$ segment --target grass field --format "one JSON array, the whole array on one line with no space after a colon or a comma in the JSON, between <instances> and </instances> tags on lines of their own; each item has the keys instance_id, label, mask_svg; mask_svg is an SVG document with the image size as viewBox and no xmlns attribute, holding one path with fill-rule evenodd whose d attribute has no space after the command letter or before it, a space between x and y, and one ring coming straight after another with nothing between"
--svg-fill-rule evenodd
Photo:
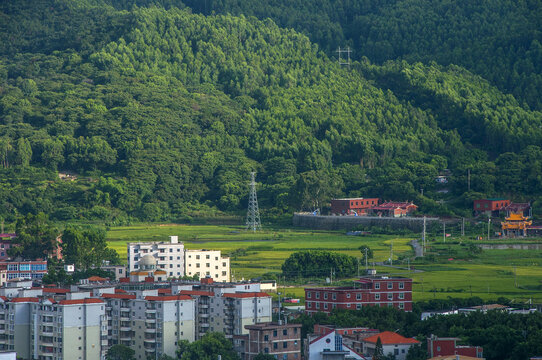
<instances>
[{"instance_id":1,"label":"grass field","mask_svg":"<svg viewBox=\"0 0 542 360\"><path fill-rule=\"evenodd\" d=\"M433 264L423 263L413 263L409 272L406 258L414 256L412 250L408 244L411 239L407 237L384 235L374 235L365 237L347 236L342 232L308 230L298 229L267 230L257 233L245 232L241 227L229 226L199 225L152 224L113 228L107 233L109 246L115 249L122 259L126 259L126 243L142 241L169 241L168 236L177 235L187 249L219 249L226 255L238 249L246 250L245 255L232 257L232 273L236 279L256 277L267 272L279 272L283 262L293 251L315 249L335 251L360 258L359 245L366 244L374 251L374 262L386 261L390 255L390 246L393 242L394 265L398 265L402 268L377 267L378 272L412 277L414 281L414 292L413 296L415 301L437 298L478 296L485 299L495 299L502 296L521 302L529 301L542 302L542 251L508 249L504 250L486 250L472 258L465 258L468 240L462 238L462 244L457 240L446 244L438 242L431 244L431 250L440 260ZM296 297L302 297L304 290L300 287L289 287L282 291ZM423 272L412 272L412 267ZM491 243L502 243L502 240L496 240Z\"/></svg>"}]
</instances>

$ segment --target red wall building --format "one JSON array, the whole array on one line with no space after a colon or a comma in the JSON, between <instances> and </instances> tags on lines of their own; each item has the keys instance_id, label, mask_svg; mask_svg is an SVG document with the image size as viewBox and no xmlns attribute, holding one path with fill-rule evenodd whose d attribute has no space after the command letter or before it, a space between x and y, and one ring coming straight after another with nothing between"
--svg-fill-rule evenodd
<instances>
[{"instance_id":1,"label":"red wall building","mask_svg":"<svg viewBox=\"0 0 542 360\"><path fill-rule=\"evenodd\" d=\"M468 356L478 358L483 358L483 348L476 346L460 346L456 345L456 341L462 340L458 338L439 338L433 335L427 339L428 353L430 358L438 356L459 355Z\"/></svg>"},{"instance_id":2,"label":"red wall building","mask_svg":"<svg viewBox=\"0 0 542 360\"><path fill-rule=\"evenodd\" d=\"M0 233L0 260L8 259L9 257L7 253L7 249L8 251L14 244L12 243L12 239L16 238L16 234L12 233Z\"/></svg>"},{"instance_id":3,"label":"red wall building","mask_svg":"<svg viewBox=\"0 0 542 360\"><path fill-rule=\"evenodd\" d=\"M363 215L367 215L368 209L369 209L379 204L379 198L345 198L343 199L331 199L331 213L337 215L353 215L357 214L358 216Z\"/></svg>"},{"instance_id":4,"label":"red wall building","mask_svg":"<svg viewBox=\"0 0 542 360\"><path fill-rule=\"evenodd\" d=\"M408 214L417 210L418 206L417 206L411 202L385 202L381 204L372 208L371 209L371 213L376 216L391 217L400 217L407 216Z\"/></svg>"},{"instance_id":5,"label":"red wall building","mask_svg":"<svg viewBox=\"0 0 542 360\"><path fill-rule=\"evenodd\" d=\"M334 308L354 310L358 310L365 306L379 306L383 307L388 306L407 311L412 311L412 279L395 277L393 278L382 276L380 277L370 277L362 278L356 281L354 287L333 287L305 288L305 311L309 314L319 312L330 313Z\"/></svg>"},{"instance_id":6,"label":"red wall building","mask_svg":"<svg viewBox=\"0 0 542 360\"><path fill-rule=\"evenodd\" d=\"M491 198L485 199L474 200L474 207L473 209L476 216L480 214L485 213L489 216L499 216L499 211L504 211L506 207L510 205L510 200L505 199L501 198Z\"/></svg>"}]
</instances>

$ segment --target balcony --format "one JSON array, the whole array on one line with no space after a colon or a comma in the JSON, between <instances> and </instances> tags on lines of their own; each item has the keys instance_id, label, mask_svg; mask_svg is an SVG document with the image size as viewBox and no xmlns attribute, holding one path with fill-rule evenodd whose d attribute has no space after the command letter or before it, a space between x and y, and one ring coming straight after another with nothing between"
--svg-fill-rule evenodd
<instances>
[{"instance_id":1,"label":"balcony","mask_svg":"<svg viewBox=\"0 0 542 360\"><path fill-rule=\"evenodd\" d=\"M207 309L209 308L209 304L200 304L199 307L203 309Z\"/></svg>"},{"instance_id":2,"label":"balcony","mask_svg":"<svg viewBox=\"0 0 542 360\"><path fill-rule=\"evenodd\" d=\"M119 336L119 340L122 342L127 342L127 344L122 343L125 345L131 346L130 345L130 341L131 343L132 338L131 336L123 335L122 334L120 338Z\"/></svg>"},{"instance_id":3,"label":"balcony","mask_svg":"<svg viewBox=\"0 0 542 360\"><path fill-rule=\"evenodd\" d=\"M154 314L156 313L156 309L148 308L145 311L146 314Z\"/></svg>"},{"instance_id":4,"label":"balcony","mask_svg":"<svg viewBox=\"0 0 542 360\"><path fill-rule=\"evenodd\" d=\"M149 324L154 324L156 323L156 319L154 318L148 318L144 321Z\"/></svg>"},{"instance_id":5,"label":"balcony","mask_svg":"<svg viewBox=\"0 0 542 360\"><path fill-rule=\"evenodd\" d=\"M52 328L51 330L44 330L39 332L42 336L53 337L54 335ZM1 332L3 330L0 330L0 334Z\"/></svg>"},{"instance_id":6,"label":"balcony","mask_svg":"<svg viewBox=\"0 0 542 360\"><path fill-rule=\"evenodd\" d=\"M209 327L209 323L199 323L200 327L204 328L208 328Z\"/></svg>"},{"instance_id":7,"label":"balcony","mask_svg":"<svg viewBox=\"0 0 542 360\"><path fill-rule=\"evenodd\" d=\"M154 327L150 328L152 327L147 327L145 330L146 333L154 333L156 332L156 328Z\"/></svg>"},{"instance_id":8,"label":"balcony","mask_svg":"<svg viewBox=\"0 0 542 360\"><path fill-rule=\"evenodd\" d=\"M144 341L146 343L155 343L156 341L156 339L152 338L145 338Z\"/></svg>"},{"instance_id":9,"label":"balcony","mask_svg":"<svg viewBox=\"0 0 542 360\"><path fill-rule=\"evenodd\" d=\"M202 313L198 315L202 318L208 318L209 316L209 314L207 313Z\"/></svg>"},{"instance_id":10,"label":"balcony","mask_svg":"<svg viewBox=\"0 0 542 360\"><path fill-rule=\"evenodd\" d=\"M131 326L126 326L120 325L122 326L118 329L122 332L127 332L131 331Z\"/></svg>"}]
</instances>

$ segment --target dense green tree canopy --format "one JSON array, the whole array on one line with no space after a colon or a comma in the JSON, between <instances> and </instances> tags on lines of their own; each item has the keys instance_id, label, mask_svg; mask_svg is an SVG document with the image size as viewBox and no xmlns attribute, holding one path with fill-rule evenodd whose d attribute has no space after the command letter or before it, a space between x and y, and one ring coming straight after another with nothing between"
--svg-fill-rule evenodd
<instances>
[{"instance_id":1,"label":"dense green tree canopy","mask_svg":"<svg viewBox=\"0 0 542 360\"><path fill-rule=\"evenodd\" d=\"M365 34L363 23L381 21L363 14L396 13L395 7L428 9L427 2L322 2L317 7L309 0L290 14L292 21L316 8L317 17L305 16L314 26L298 25L309 37L290 29L283 29L269 19L260 20L245 15L267 12L280 26L290 24L275 16L268 2L205 1L200 15L192 14L180 1L104 0L37 2L27 0L0 3L0 120L0 216L9 221L28 213L46 212L54 220L93 220L116 225L137 219L145 221L183 220L192 215L239 211L247 206L249 171L257 171L259 206L268 214L328 207L330 198L341 196L377 196L384 199L414 200L423 212L466 215L474 193L467 193L466 174L471 171L471 190L482 196L504 195L542 207L542 149L542 115L525 95L512 94L491 78L493 84L457 65L379 61L394 57L422 60L401 55L361 58L349 68L342 67L318 49L328 49L333 39L360 39L367 51L380 54L394 35L376 42L345 28L354 25ZM476 30L474 38L483 42L486 31L512 10L508 5L484 26L459 15L460 23ZM526 2L513 11L525 18L525 41L535 40L530 29L535 18L524 10L538 11L538 4ZM433 179L447 168L452 174L444 196ZM337 24L336 11L350 13L346 24ZM329 40L328 46L319 47L308 39ZM210 10L220 14L235 7L234 15L206 15ZM503 50L503 59L525 53ZM454 24L451 38L464 39ZM461 1L450 14L469 5ZM472 9L487 14L483 4ZM536 78L536 66L527 72Z\"/></svg>"}]
</instances>

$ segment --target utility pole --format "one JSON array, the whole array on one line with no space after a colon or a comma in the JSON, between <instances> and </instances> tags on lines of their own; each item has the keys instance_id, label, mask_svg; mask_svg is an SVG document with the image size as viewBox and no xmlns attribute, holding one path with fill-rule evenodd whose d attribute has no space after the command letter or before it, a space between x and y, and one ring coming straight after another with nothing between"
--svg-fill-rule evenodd
<instances>
[{"instance_id":1,"label":"utility pole","mask_svg":"<svg viewBox=\"0 0 542 360\"><path fill-rule=\"evenodd\" d=\"M332 284L333 278L333 268L331 268L330 271L330 284Z\"/></svg>"},{"instance_id":2,"label":"utility pole","mask_svg":"<svg viewBox=\"0 0 542 360\"><path fill-rule=\"evenodd\" d=\"M470 182L470 169L468 169L468 191L470 192L471 187Z\"/></svg>"},{"instance_id":3,"label":"utility pole","mask_svg":"<svg viewBox=\"0 0 542 360\"><path fill-rule=\"evenodd\" d=\"M360 261L358 257L357 262L357 275L359 279L360 273Z\"/></svg>"},{"instance_id":4,"label":"utility pole","mask_svg":"<svg viewBox=\"0 0 542 360\"><path fill-rule=\"evenodd\" d=\"M463 216L462 220L461 235L463 238L465 235L465 223L464 219L465 220Z\"/></svg>"},{"instance_id":5,"label":"utility pole","mask_svg":"<svg viewBox=\"0 0 542 360\"><path fill-rule=\"evenodd\" d=\"M251 172L250 192L246 222L246 230L251 230L254 232L261 229L261 224L258 204L256 191L255 172Z\"/></svg>"},{"instance_id":6,"label":"utility pole","mask_svg":"<svg viewBox=\"0 0 542 360\"><path fill-rule=\"evenodd\" d=\"M366 275L368 272L368 256L367 258L368 254L367 256L368 252L368 249L367 248L363 249L365 250L365 265Z\"/></svg>"},{"instance_id":7,"label":"utility pole","mask_svg":"<svg viewBox=\"0 0 542 360\"><path fill-rule=\"evenodd\" d=\"M393 265L393 239L391 240L390 253L390 265Z\"/></svg>"},{"instance_id":8,"label":"utility pole","mask_svg":"<svg viewBox=\"0 0 542 360\"><path fill-rule=\"evenodd\" d=\"M445 222L443 222L443 240L445 244L446 242L446 229Z\"/></svg>"},{"instance_id":9,"label":"utility pole","mask_svg":"<svg viewBox=\"0 0 542 360\"><path fill-rule=\"evenodd\" d=\"M423 225L422 242L422 258L425 254L426 240L426 216L424 216L423 219Z\"/></svg>"},{"instance_id":10,"label":"utility pole","mask_svg":"<svg viewBox=\"0 0 542 360\"><path fill-rule=\"evenodd\" d=\"M488 218L488 234L487 239L489 242L490 238L490 230L491 218Z\"/></svg>"},{"instance_id":11,"label":"utility pole","mask_svg":"<svg viewBox=\"0 0 542 360\"><path fill-rule=\"evenodd\" d=\"M340 65L347 65L349 68L350 66L350 53L353 51L348 47L346 50L342 49L339 46L338 50L334 51L338 53L338 61ZM341 57L342 52L343 53L347 53L347 58L346 62L343 61Z\"/></svg>"}]
</instances>

